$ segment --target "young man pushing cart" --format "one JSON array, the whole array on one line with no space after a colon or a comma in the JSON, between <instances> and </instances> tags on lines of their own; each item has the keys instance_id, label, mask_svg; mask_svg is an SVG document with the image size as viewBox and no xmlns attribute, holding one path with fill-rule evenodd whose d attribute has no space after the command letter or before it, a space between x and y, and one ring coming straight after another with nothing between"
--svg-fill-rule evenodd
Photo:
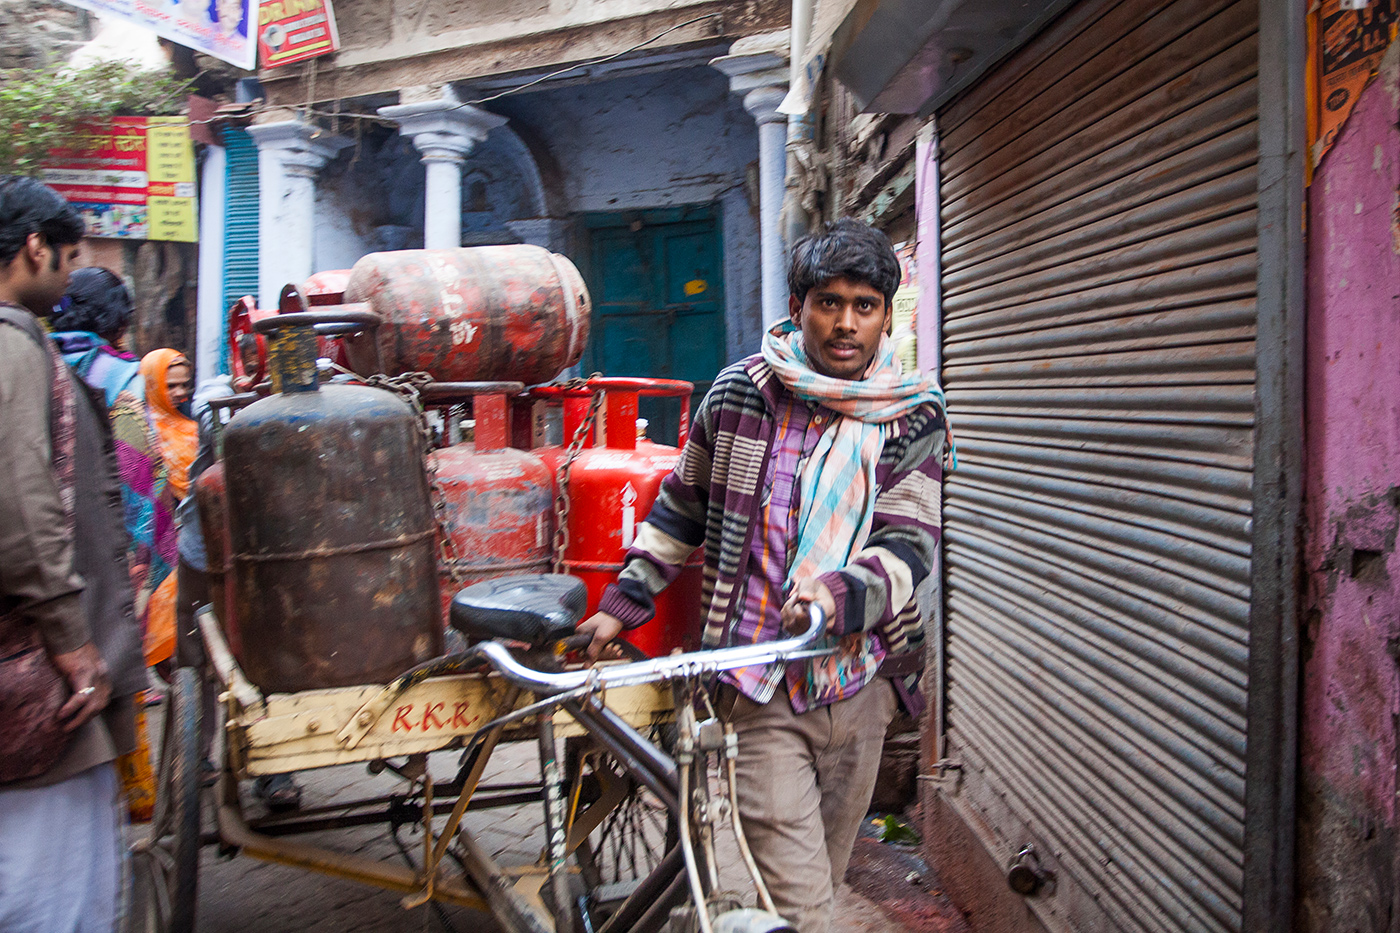
<instances>
[{"instance_id":1,"label":"young man pushing cart","mask_svg":"<svg viewBox=\"0 0 1400 933\"><path fill-rule=\"evenodd\" d=\"M823 607L833 654L813 660L741 669L722 675L721 703L738 735L739 813L761 872L780 913L804 933L826 933L830 926L835 886L841 881L875 784L883 739L897 704L916 717L925 705L918 686L925 640L913 593L932 568L937 544L943 455L951 452L943 395L931 379L902 372L887 336L892 299L900 279L898 261L885 235L853 220L842 220L796 242L789 263L790 319L765 336L761 352L722 370L700 407L684 452L639 531L618 580L605 591L597 613L578 626L592 636L591 655L622 632L651 620L655 596L676 578L691 552L704 546L705 648L776 640L805 627L807 603Z\"/></svg>"}]
</instances>

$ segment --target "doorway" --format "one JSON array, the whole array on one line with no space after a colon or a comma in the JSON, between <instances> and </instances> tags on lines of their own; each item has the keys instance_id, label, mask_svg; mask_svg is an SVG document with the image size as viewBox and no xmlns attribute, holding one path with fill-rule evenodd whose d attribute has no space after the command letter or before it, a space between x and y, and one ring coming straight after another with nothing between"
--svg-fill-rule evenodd
<instances>
[{"instance_id":1,"label":"doorway","mask_svg":"<svg viewBox=\"0 0 1400 933\"><path fill-rule=\"evenodd\" d=\"M725 311L721 231L717 206L706 205L665 209L584 215L586 243L582 269L593 301L592 335L582 361L583 373L686 380L695 384L692 413L725 362ZM640 416L648 420L648 437L658 443L675 444L679 421L679 405L672 399L643 399L640 404Z\"/></svg>"}]
</instances>

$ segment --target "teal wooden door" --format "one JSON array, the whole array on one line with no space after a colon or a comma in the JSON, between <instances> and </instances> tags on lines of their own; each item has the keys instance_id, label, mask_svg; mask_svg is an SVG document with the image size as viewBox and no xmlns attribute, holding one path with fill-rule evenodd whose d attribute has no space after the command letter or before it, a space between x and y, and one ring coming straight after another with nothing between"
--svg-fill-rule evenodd
<instances>
[{"instance_id":1,"label":"teal wooden door","mask_svg":"<svg viewBox=\"0 0 1400 933\"><path fill-rule=\"evenodd\" d=\"M599 371L607 375L680 379L695 383L692 411L724 364L725 335L722 245L717 210L709 206L585 216L588 244L584 271L594 305L590 343L583 360L583 373ZM648 437L659 443L674 444L678 425L679 404L671 400L642 399L639 412L649 421Z\"/></svg>"}]
</instances>

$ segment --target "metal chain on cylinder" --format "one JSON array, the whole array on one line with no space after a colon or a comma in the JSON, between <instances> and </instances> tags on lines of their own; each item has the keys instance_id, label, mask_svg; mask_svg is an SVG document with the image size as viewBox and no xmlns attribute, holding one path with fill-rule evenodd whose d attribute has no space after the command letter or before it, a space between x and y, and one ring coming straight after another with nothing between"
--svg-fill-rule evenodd
<instances>
[{"instance_id":1,"label":"metal chain on cylinder","mask_svg":"<svg viewBox=\"0 0 1400 933\"><path fill-rule=\"evenodd\" d=\"M367 386L384 389L403 397L415 413L422 443L422 457L429 488L431 505L438 538L439 561L457 587L465 584L466 575L461 566L461 558L452 536L445 495L437 475L436 459L431 455L436 448L436 438L421 399L421 389L435 381L430 373L417 371L390 377L380 374L361 376L333 363L334 368L353 376Z\"/></svg>"},{"instance_id":2,"label":"metal chain on cylinder","mask_svg":"<svg viewBox=\"0 0 1400 933\"><path fill-rule=\"evenodd\" d=\"M555 529L554 533L552 571L557 574L563 572L565 554L569 543L568 519L571 508L569 487L571 467L581 451L590 428L592 428L605 396L602 391L595 391L592 396L586 417L579 424L570 443L567 455L556 469L556 493L554 501ZM596 373L586 379L576 377L561 384L567 388L587 388L591 379L602 374Z\"/></svg>"}]
</instances>

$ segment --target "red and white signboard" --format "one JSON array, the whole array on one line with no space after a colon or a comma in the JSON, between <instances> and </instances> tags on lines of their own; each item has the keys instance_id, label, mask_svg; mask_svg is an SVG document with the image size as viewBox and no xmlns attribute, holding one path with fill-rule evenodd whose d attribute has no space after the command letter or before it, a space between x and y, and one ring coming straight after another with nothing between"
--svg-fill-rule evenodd
<instances>
[{"instance_id":1,"label":"red and white signboard","mask_svg":"<svg viewBox=\"0 0 1400 933\"><path fill-rule=\"evenodd\" d=\"M194 181L194 160L188 125L185 117L114 117L109 124L95 125L85 134L80 149L52 151L42 173L42 180L60 193L81 212L87 236L195 242L197 238L196 187Z\"/></svg>"},{"instance_id":2,"label":"red and white signboard","mask_svg":"<svg viewBox=\"0 0 1400 933\"><path fill-rule=\"evenodd\" d=\"M271 68L306 60L336 51L340 45L331 0L264 0L259 6L257 38L258 56L262 67Z\"/></svg>"}]
</instances>

